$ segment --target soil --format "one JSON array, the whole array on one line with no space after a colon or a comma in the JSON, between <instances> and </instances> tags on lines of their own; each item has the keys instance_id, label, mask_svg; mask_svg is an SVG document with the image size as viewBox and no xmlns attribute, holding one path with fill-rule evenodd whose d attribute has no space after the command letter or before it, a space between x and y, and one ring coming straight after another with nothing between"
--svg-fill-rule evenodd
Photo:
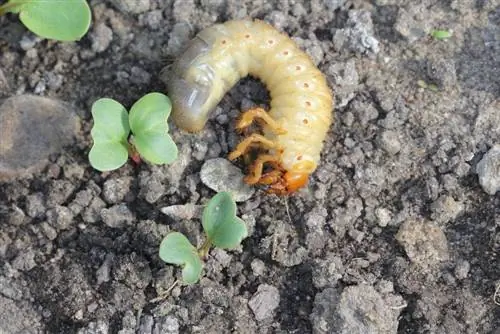
<instances>
[{"instance_id":1,"label":"soil","mask_svg":"<svg viewBox=\"0 0 500 334\"><path fill-rule=\"evenodd\" d=\"M29 93L67 101L82 120L82 135L77 144L50 156L50 162L42 172L0 184L0 333L500 333L500 296L494 295L500 284L500 196L497 169L481 168L481 176L475 168L491 148L500 143L500 7L496 1L470 0L383 0L371 1L313 0L240 1L232 0L98 0L90 2L94 18L90 32L78 43L62 43L39 39L26 30L15 16L0 17L0 99ZM195 214L164 215L160 209L182 210L183 206L204 205L215 193L200 180L199 171L206 160L226 156L241 138L233 129L239 111L255 104L268 106L270 97L257 79L245 78L225 96L202 133L190 136L172 126L170 131L179 148L179 158L172 166L127 165L112 173L99 173L89 165L87 155L91 145L91 104L100 97L111 97L128 106L147 93L166 90L160 75L196 33L211 24L248 16L265 20L291 36L314 59L335 91L335 121L326 140L321 162L306 189L288 198L276 197L258 188L251 198L238 204L238 214L248 224L251 234L236 251L213 250L207 259L202 280L193 286L176 285L163 300L154 300L180 278L180 270L159 260L158 245L169 230L183 231L195 244L202 241L201 223ZM447 40L436 40L429 35L434 28L453 32Z\"/></svg>"}]
</instances>

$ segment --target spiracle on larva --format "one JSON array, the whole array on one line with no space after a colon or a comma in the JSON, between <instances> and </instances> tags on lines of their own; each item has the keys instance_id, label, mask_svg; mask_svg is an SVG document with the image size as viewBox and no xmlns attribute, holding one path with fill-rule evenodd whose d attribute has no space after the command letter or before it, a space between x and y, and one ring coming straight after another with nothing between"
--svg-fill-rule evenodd
<instances>
[{"instance_id":1,"label":"spiracle on larva","mask_svg":"<svg viewBox=\"0 0 500 334\"><path fill-rule=\"evenodd\" d=\"M168 91L173 103L173 120L180 128L193 132L201 130L207 121L209 114L226 94L240 79L249 75L259 78L266 86L271 95L270 110L267 112L261 108L255 108L245 111L238 120L237 129L242 130L251 125L257 118L262 126L262 134L254 133L244 139L228 157L233 160L246 153L249 148L259 147L267 151L259 155L250 167L250 173L245 179L246 183L268 185L270 193L287 194L295 191L306 184L309 176L317 167L324 140L333 119L333 97L324 76L307 54L300 49L290 38L263 21L257 20L236 20L212 26L201 31L190 43L184 52L174 64L168 82ZM270 171L264 172L264 165L272 167Z\"/></svg>"}]
</instances>

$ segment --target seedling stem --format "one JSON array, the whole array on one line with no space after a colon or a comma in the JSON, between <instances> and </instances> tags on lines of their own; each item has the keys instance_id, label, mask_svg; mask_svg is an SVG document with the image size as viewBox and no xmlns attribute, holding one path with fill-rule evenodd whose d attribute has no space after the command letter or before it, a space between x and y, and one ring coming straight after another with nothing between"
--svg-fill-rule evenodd
<instances>
[{"instance_id":1,"label":"seedling stem","mask_svg":"<svg viewBox=\"0 0 500 334\"><path fill-rule=\"evenodd\" d=\"M211 241L207 238L200 248L198 249L198 253L201 258L205 258L207 256L210 249L212 245Z\"/></svg>"},{"instance_id":2,"label":"seedling stem","mask_svg":"<svg viewBox=\"0 0 500 334\"><path fill-rule=\"evenodd\" d=\"M3 15L4 15L12 10L12 8L16 8L14 7L21 5L18 3L14 3L8 2L3 5L0 6L0 16Z\"/></svg>"}]
</instances>

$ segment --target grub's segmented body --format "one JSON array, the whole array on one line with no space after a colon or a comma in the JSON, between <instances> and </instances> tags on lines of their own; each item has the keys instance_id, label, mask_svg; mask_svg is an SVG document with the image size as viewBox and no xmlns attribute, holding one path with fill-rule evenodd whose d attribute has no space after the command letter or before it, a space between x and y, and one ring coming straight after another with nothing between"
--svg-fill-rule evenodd
<instances>
[{"instance_id":1,"label":"grub's segmented body","mask_svg":"<svg viewBox=\"0 0 500 334\"><path fill-rule=\"evenodd\" d=\"M281 33L267 23L257 20L238 20L215 25L200 32L191 42L185 52L174 65L168 84L169 94L173 102L173 118L178 126L189 131L200 131L206 123L210 111L214 109L226 93L242 78L249 75L259 78L266 86L270 93L271 99L269 112L265 115L255 109L247 112L247 120L251 121L255 118L260 118L264 121L263 136L253 135L233 153L233 158L243 154L247 147L258 144L268 149L268 154L257 162L262 170L262 163L270 163L276 169L281 169L283 173L275 172L261 175L261 171L254 170L258 178L253 177L253 183L276 184L278 174L282 181L286 173L308 175L316 169L325 137L332 121L333 98L324 76L313 63L308 55L301 50L289 37ZM247 126L244 113L240 123L240 129ZM279 192L289 192L298 187L283 184L288 190Z\"/></svg>"}]
</instances>

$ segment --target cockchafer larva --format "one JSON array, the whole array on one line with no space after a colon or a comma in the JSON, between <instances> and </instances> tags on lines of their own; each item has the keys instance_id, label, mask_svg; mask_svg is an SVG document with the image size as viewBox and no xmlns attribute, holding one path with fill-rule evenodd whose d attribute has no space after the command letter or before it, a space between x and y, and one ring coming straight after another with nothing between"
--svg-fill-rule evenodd
<instances>
[{"instance_id":1,"label":"cockchafer larva","mask_svg":"<svg viewBox=\"0 0 500 334\"><path fill-rule=\"evenodd\" d=\"M244 154L251 147L265 148L266 152L258 156L250 168L249 174L244 180L249 184L268 184L270 193L289 194L306 185L310 174L316 169L325 138L333 118L333 97L324 76L314 64L309 56L304 52L287 36L281 33L270 25L260 20L236 20L212 26L203 30L191 41L186 50L174 64L167 85L173 105L172 117L177 126L191 132L200 131L204 126L210 113L227 93L240 79L249 75L259 78L269 90L271 98L270 109L267 113L263 108L253 108L244 112L239 119L236 128L240 130L246 129L256 118L262 126L263 134L254 133L244 139L228 157L233 160ZM264 173L263 168L264 164L271 166L272 170Z\"/></svg>"}]
</instances>

